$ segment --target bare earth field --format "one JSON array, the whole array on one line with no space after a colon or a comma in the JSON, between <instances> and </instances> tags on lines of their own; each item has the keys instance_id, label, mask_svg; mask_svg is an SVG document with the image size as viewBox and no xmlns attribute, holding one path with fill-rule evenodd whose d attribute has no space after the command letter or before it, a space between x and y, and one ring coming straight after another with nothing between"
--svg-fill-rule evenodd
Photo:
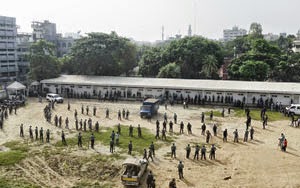
<instances>
[{"instance_id":1,"label":"bare earth field","mask_svg":"<svg viewBox=\"0 0 300 188\"><path fill-rule=\"evenodd\" d=\"M71 106L71 111L67 111L67 99L64 104L56 104L52 118L56 114L61 115L64 123L65 117L69 117L69 124L70 130L64 129L67 138L76 138L77 133L74 121L74 109L77 109L79 119L92 118L93 122L99 121L101 127L111 127L119 123L126 125L132 124L135 128L138 124L152 131L154 140L156 118L162 123L164 111L171 118L176 111L179 122L183 121L186 125L189 121L192 125L193 135L187 135L186 130L184 135L179 135L179 125L174 125L174 133L172 137L175 141L177 148L177 159L170 159L170 152L171 143L165 143L156 153L155 162L150 162L149 169L153 171L157 187L166 188L171 178L176 178L177 187L181 188L190 187L240 187L267 188L265 187L279 188L300 187L300 163L298 164L300 157L300 129L288 126L290 122L286 120L269 122L266 130L262 130L262 123L258 121L252 121L255 131L254 140L246 143L242 141L245 129L245 118L234 117L234 111L229 115L225 112L225 117L215 117L212 122L206 119L207 128L212 133L212 123L218 123L218 137L212 137L211 143L217 144L216 161L207 160L203 161L199 160L185 159L185 147L189 143L193 146L197 143L201 144L205 142L205 137L201 135L201 128L200 116L203 111L208 111L212 109L192 106L184 110L181 105L169 106L167 110L162 105L159 110L160 114L150 122L139 117L140 102L120 102L116 103L87 100L70 100ZM34 98L28 100L28 104L24 107L18 109L17 115L11 115L4 123L4 129L0 131L0 153L9 152L10 148L3 145L8 142L18 141L29 148L27 156L22 160L14 164L0 166L0 182L5 180L22 183L12 185L22 187L28 183L37 187L123 187L120 181L120 173L122 161L127 157L126 152L116 151L120 156L111 155L108 147L96 140L95 150L84 147L83 149L75 147L62 147L57 144L61 139L60 135L62 129L46 122L43 115L43 109L47 103L39 103ZM51 144L42 144L37 141L30 141L28 131L29 125L41 127L51 130ZM278 138L283 131L288 141L287 153L281 152L278 146ZM118 121L116 113L124 108L130 110L129 120ZM184 180L178 180L177 165L180 159L184 164ZM233 143L232 133L237 127L241 139L239 143ZM81 114L81 105L90 105L90 117ZM222 142L222 133L225 128L228 128L229 138L227 143ZM22 122L24 126L25 139L19 137L19 126ZM91 115L93 106L97 106L97 117ZM105 118L105 112L106 108L110 109L110 119ZM194 146L191 153L193 158L194 152ZM145 183L140 187L146 187ZM231 179L223 180L227 177ZM213 110L222 110L217 108Z\"/></svg>"}]
</instances>

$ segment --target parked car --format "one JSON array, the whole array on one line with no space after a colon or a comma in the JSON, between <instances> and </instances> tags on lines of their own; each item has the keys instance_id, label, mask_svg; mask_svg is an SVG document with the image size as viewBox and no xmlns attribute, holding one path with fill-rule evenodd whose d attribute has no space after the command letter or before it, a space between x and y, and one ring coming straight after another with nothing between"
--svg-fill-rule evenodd
<instances>
[{"instance_id":1,"label":"parked car","mask_svg":"<svg viewBox=\"0 0 300 188\"><path fill-rule=\"evenodd\" d=\"M300 104L291 104L290 106L286 107L286 109L288 113L288 114L293 115L300 115Z\"/></svg>"},{"instance_id":2,"label":"parked car","mask_svg":"<svg viewBox=\"0 0 300 188\"><path fill-rule=\"evenodd\" d=\"M123 171L121 177L122 184L126 186L138 186L141 184L141 180L144 174L146 173L148 164L147 160L143 159L131 158L127 158L123 163Z\"/></svg>"},{"instance_id":3,"label":"parked car","mask_svg":"<svg viewBox=\"0 0 300 188\"><path fill-rule=\"evenodd\" d=\"M53 101L59 103L63 103L64 100L62 96L61 98L58 94L50 93L49 93L46 95L46 99L49 101Z\"/></svg>"}]
</instances>

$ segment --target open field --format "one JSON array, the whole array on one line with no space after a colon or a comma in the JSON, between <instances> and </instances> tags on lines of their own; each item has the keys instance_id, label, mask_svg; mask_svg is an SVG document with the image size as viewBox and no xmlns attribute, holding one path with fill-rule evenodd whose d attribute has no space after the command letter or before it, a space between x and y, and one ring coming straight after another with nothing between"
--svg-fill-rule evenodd
<instances>
[{"instance_id":1,"label":"open field","mask_svg":"<svg viewBox=\"0 0 300 188\"><path fill-rule=\"evenodd\" d=\"M223 108L204 108L192 106L185 110L181 105L169 106L167 110L161 106L159 110L160 114L150 121L139 118L139 102L122 102L114 103L89 100L70 100L71 110L67 110L67 100L62 104L56 104L52 117L56 114L63 117L63 128L59 128L46 122L43 115L43 109L47 103L38 103L36 99L29 99L28 105L19 109L17 115L11 115L4 123L4 129L0 131L0 187L117 187L123 187L120 181L121 165L127 154L127 145L129 140L133 140L133 156L142 157L142 150L150 145L151 141L155 142L156 156L149 166L155 176L157 187L166 188L172 177L176 178L177 187L183 188L188 187L279 187L300 187L300 165L298 161L300 157L300 143L298 139L300 130L289 126L289 120L278 113L267 113L270 121L266 129L262 130L262 123L257 116L260 110L251 110L252 124L255 130L254 140L246 143L241 141L245 130L245 123L246 119L243 110L233 109L231 115L227 114L227 108L223 119L217 112L221 112ZM185 159L185 148L187 144L191 144L192 148L191 156L193 157L195 144L205 144L205 136L201 136L201 112L209 112L205 114L207 128L211 133L214 122L218 125L218 137L212 137L211 143L207 145L208 151L212 143L217 144L216 161L207 160L203 161L199 160ZM184 135L179 135L179 124L174 125L174 134L168 134L168 141L155 140L155 121L159 118L162 127L163 113L168 113L168 118L172 118L175 111L178 117L177 122L191 123L193 134L188 136L185 125ZM100 122L100 132L95 134L96 138L95 149L88 147L90 132L83 133L83 148L77 148L77 133L75 129L74 116L74 109L78 109L78 120L91 118L94 126L95 120ZM45 130L50 128L51 134L50 144L30 140L28 131L29 125L41 127ZM119 146L115 148L115 154L109 153L109 137L111 132L119 122L122 126L122 133ZM278 146L278 139L282 131L286 135L288 146L286 153L281 152ZM129 120L117 120L117 112L124 108L130 110ZM177 165L180 159L185 164L184 172L184 180L178 180ZM177 159L170 159L170 147L173 142L177 145ZM232 133L235 129L239 130L240 140L238 144L233 143ZM62 146L60 135L62 130L65 130L68 146ZM227 144L222 142L222 131L227 127L229 135ZM81 105L90 107L90 116L81 114ZM134 138L128 137L128 127L131 123L134 127ZM136 128L139 123L143 127L142 138L138 138ZM19 126L23 122L25 138L19 137ZM67 116L70 120L69 129L64 129L64 121ZM213 109L215 116L210 122L208 113ZM110 118L105 118L105 112L106 108L110 109ZM92 116L92 109L95 105L97 109L97 116ZM230 176L229 180L223 179ZM141 187L146 187L145 182Z\"/></svg>"}]
</instances>

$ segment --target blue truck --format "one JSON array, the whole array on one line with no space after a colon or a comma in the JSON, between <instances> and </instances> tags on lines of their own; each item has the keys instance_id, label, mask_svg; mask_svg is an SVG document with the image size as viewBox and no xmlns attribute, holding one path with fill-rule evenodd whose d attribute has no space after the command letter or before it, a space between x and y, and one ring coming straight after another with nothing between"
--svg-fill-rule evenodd
<instances>
[{"instance_id":1,"label":"blue truck","mask_svg":"<svg viewBox=\"0 0 300 188\"><path fill-rule=\"evenodd\" d=\"M158 99L150 98L145 100L144 99L142 106L140 108L140 117L143 118L143 117L150 118L155 115L157 114L159 108L160 100Z\"/></svg>"}]
</instances>

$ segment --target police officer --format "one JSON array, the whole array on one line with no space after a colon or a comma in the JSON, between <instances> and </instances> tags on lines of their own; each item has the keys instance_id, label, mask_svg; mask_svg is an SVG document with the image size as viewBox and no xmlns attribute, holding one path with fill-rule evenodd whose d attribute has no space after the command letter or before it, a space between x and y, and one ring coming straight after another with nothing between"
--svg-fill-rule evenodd
<instances>
[{"instance_id":1,"label":"police officer","mask_svg":"<svg viewBox=\"0 0 300 188\"><path fill-rule=\"evenodd\" d=\"M87 129L86 128L87 120L85 118L83 125L84 132L86 132Z\"/></svg>"},{"instance_id":2,"label":"police officer","mask_svg":"<svg viewBox=\"0 0 300 188\"><path fill-rule=\"evenodd\" d=\"M147 155L147 151L144 147L143 159L146 159L148 161Z\"/></svg>"},{"instance_id":3,"label":"police officer","mask_svg":"<svg viewBox=\"0 0 300 188\"><path fill-rule=\"evenodd\" d=\"M129 136L132 137L133 137L133 126L131 124L129 127Z\"/></svg>"},{"instance_id":4,"label":"police officer","mask_svg":"<svg viewBox=\"0 0 300 188\"><path fill-rule=\"evenodd\" d=\"M166 127L167 123L165 120L163 123L163 130L167 131L166 130Z\"/></svg>"},{"instance_id":5,"label":"police officer","mask_svg":"<svg viewBox=\"0 0 300 188\"><path fill-rule=\"evenodd\" d=\"M47 129L46 134L46 142L49 143L50 141L50 131L51 130Z\"/></svg>"},{"instance_id":6,"label":"police officer","mask_svg":"<svg viewBox=\"0 0 300 188\"><path fill-rule=\"evenodd\" d=\"M164 128L162 131L162 140L166 140L166 132Z\"/></svg>"},{"instance_id":7,"label":"police officer","mask_svg":"<svg viewBox=\"0 0 300 188\"><path fill-rule=\"evenodd\" d=\"M177 124L177 115L178 114L174 113L174 123Z\"/></svg>"},{"instance_id":8,"label":"police officer","mask_svg":"<svg viewBox=\"0 0 300 188\"><path fill-rule=\"evenodd\" d=\"M65 128L68 129L69 129L69 125L68 127L69 123L68 116L65 120Z\"/></svg>"},{"instance_id":9,"label":"police officer","mask_svg":"<svg viewBox=\"0 0 300 188\"><path fill-rule=\"evenodd\" d=\"M111 139L110 144L110 152L113 153L114 147L114 143L113 139Z\"/></svg>"},{"instance_id":10,"label":"police officer","mask_svg":"<svg viewBox=\"0 0 300 188\"><path fill-rule=\"evenodd\" d=\"M123 107L122 114L122 118L125 119L125 115L126 113L124 108Z\"/></svg>"},{"instance_id":11,"label":"police officer","mask_svg":"<svg viewBox=\"0 0 300 188\"><path fill-rule=\"evenodd\" d=\"M70 110L70 104L68 100L68 107L67 108L69 112Z\"/></svg>"},{"instance_id":12,"label":"police officer","mask_svg":"<svg viewBox=\"0 0 300 188\"><path fill-rule=\"evenodd\" d=\"M188 133L188 134L192 134L192 126L189 121L187 125Z\"/></svg>"},{"instance_id":13,"label":"police officer","mask_svg":"<svg viewBox=\"0 0 300 188\"><path fill-rule=\"evenodd\" d=\"M216 148L214 144L212 144L209 157L211 160L215 160L215 154Z\"/></svg>"},{"instance_id":14,"label":"police officer","mask_svg":"<svg viewBox=\"0 0 300 188\"><path fill-rule=\"evenodd\" d=\"M237 129L233 132L234 136L234 142L238 142L238 133Z\"/></svg>"},{"instance_id":15,"label":"police officer","mask_svg":"<svg viewBox=\"0 0 300 188\"><path fill-rule=\"evenodd\" d=\"M228 133L226 128L223 132L223 142L227 142L227 139Z\"/></svg>"},{"instance_id":16,"label":"police officer","mask_svg":"<svg viewBox=\"0 0 300 188\"><path fill-rule=\"evenodd\" d=\"M142 131L139 123L138 125L138 129L137 127L138 133L138 137L141 138L142 136Z\"/></svg>"},{"instance_id":17,"label":"police officer","mask_svg":"<svg viewBox=\"0 0 300 188\"><path fill-rule=\"evenodd\" d=\"M152 188L152 183L154 179L152 173L152 172L151 170L147 176L147 188Z\"/></svg>"},{"instance_id":18,"label":"police officer","mask_svg":"<svg viewBox=\"0 0 300 188\"><path fill-rule=\"evenodd\" d=\"M78 147L82 147L82 136L80 131L78 134Z\"/></svg>"},{"instance_id":19,"label":"police officer","mask_svg":"<svg viewBox=\"0 0 300 188\"><path fill-rule=\"evenodd\" d=\"M173 132L173 122L171 120L169 123L169 132Z\"/></svg>"},{"instance_id":20,"label":"police officer","mask_svg":"<svg viewBox=\"0 0 300 188\"><path fill-rule=\"evenodd\" d=\"M121 120L121 111L119 109L118 114L118 120Z\"/></svg>"},{"instance_id":21,"label":"police officer","mask_svg":"<svg viewBox=\"0 0 300 188\"><path fill-rule=\"evenodd\" d=\"M213 111L211 109L210 116L210 120L214 119L213 118Z\"/></svg>"},{"instance_id":22,"label":"police officer","mask_svg":"<svg viewBox=\"0 0 300 188\"><path fill-rule=\"evenodd\" d=\"M153 141L152 141L149 148L152 152L153 156L155 156L155 147Z\"/></svg>"},{"instance_id":23,"label":"police officer","mask_svg":"<svg viewBox=\"0 0 300 188\"><path fill-rule=\"evenodd\" d=\"M188 160L191 152L191 148L189 143L186 148L186 157Z\"/></svg>"},{"instance_id":24,"label":"police officer","mask_svg":"<svg viewBox=\"0 0 300 188\"><path fill-rule=\"evenodd\" d=\"M75 127L77 131L79 129L78 125L78 121L79 120L75 119Z\"/></svg>"},{"instance_id":25,"label":"police officer","mask_svg":"<svg viewBox=\"0 0 300 188\"><path fill-rule=\"evenodd\" d=\"M35 132L35 137L37 141L38 139L38 127L36 125Z\"/></svg>"},{"instance_id":26,"label":"police officer","mask_svg":"<svg viewBox=\"0 0 300 188\"><path fill-rule=\"evenodd\" d=\"M178 168L179 178L179 179L183 179L184 177L183 176L183 172L184 164L183 166L182 161L180 161L177 167Z\"/></svg>"},{"instance_id":27,"label":"police officer","mask_svg":"<svg viewBox=\"0 0 300 188\"><path fill-rule=\"evenodd\" d=\"M99 124L98 120L95 124L95 128L96 132L99 132Z\"/></svg>"},{"instance_id":28,"label":"police officer","mask_svg":"<svg viewBox=\"0 0 300 188\"><path fill-rule=\"evenodd\" d=\"M116 131L120 134L118 135L121 135L121 127L120 122L117 127L118 131Z\"/></svg>"},{"instance_id":29,"label":"police officer","mask_svg":"<svg viewBox=\"0 0 300 188\"><path fill-rule=\"evenodd\" d=\"M169 188L176 188L176 181L174 177L169 183Z\"/></svg>"},{"instance_id":30,"label":"police officer","mask_svg":"<svg viewBox=\"0 0 300 188\"><path fill-rule=\"evenodd\" d=\"M201 117L201 123L204 123L205 116L204 112L202 112Z\"/></svg>"},{"instance_id":31,"label":"police officer","mask_svg":"<svg viewBox=\"0 0 300 188\"><path fill-rule=\"evenodd\" d=\"M126 115L126 119L128 120L129 119L129 115L130 113L128 109L127 108Z\"/></svg>"},{"instance_id":32,"label":"police officer","mask_svg":"<svg viewBox=\"0 0 300 188\"><path fill-rule=\"evenodd\" d=\"M156 133L155 138L158 139L160 138L159 133L160 132L159 127L156 127Z\"/></svg>"},{"instance_id":33,"label":"police officer","mask_svg":"<svg viewBox=\"0 0 300 188\"><path fill-rule=\"evenodd\" d=\"M65 134L63 130L62 131L61 135L62 141L62 143L65 145L67 145L66 139L65 138Z\"/></svg>"},{"instance_id":34,"label":"police officer","mask_svg":"<svg viewBox=\"0 0 300 188\"><path fill-rule=\"evenodd\" d=\"M183 129L184 131L184 125L183 121L181 121L180 126L180 134L183 134L184 133Z\"/></svg>"},{"instance_id":35,"label":"police officer","mask_svg":"<svg viewBox=\"0 0 300 188\"><path fill-rule=\"evenodd\" d=\"M29 134L31 139L33 140L33 135L32 126L30 126L29 129Z\"/></svg>"},{"instance_id":36,"label":"police officer","mask_svg":"<svg viewBox=\"0 0 300 188\"><path fill-rule=\"evenodd\" d=\"M24 137L24 135L23 124L21 124L20 127L20 137Z\"/></svg>"},{"instance_id":37,"label":"police officer","mask_svg":"<svg viewBox=\"0 0 300 188\"><path fill-rule=\"evenodd\" d=\"M93 116L96 116L96 113L97 109L94 105L93 112Z\"/></svg>"},{"instance_id":38,"label":"police officer","mask_svg":"<svg viewBox=\"0 0 300 188\"><path fill-rule=\"evenodd\" d=\"M215 123L213 126L213 130L214 136L217 136L217 125Z\"/></svg>"},{"instance_id":39,"label":"police officer","mask_svg":"<svg viewBox=\"0 0 300 188\"><path fill-rule=\"evenodd\" d=\"M91 148L94 149L95 137L93 133L92 133L90 138L91 144Z\"/></svg>"},{"instance_id":40,"label":"police officer","mask_svg":"<svg viewBox=\"0 0 300 188\"><path fill-rule=\"evenodd\" d=\"M171 147L171 158L174 158L172 157L176 158L176 147L174 142L173 145Z\"/></svg>"},{"instance_id":41,"label":"police officer","mask_svg":"<svg viewBox=\"0 0 300 188\"><path fill-rule=\"evenodd\" d=\"M201 160L204 160L202 159L206 160L206 148L204 144L201 149Z\"/></svg>"},{"instance_id":42,"label":"police officer","mask_svg":"<svg viewBox=\"0 0 300 188\"><path fill-rule=\"evenodd\" d=\"M60 116L58 121L59 125L60 128L62 124L62 116Z\"/></svg>"},{"instance_id":43,"label":"police officer","mask_svg":"<svg viewBox=\"0 0 300 188\"><path fill-rule=\"evenodd\" d=\"M78 116L77 110L75 108L74 117L76 120L77 118L77 114Z\"/></svg>"},{"instance_id":44,"label":"police officer","mask_svg":"<svg viewBox=\"0 0 300 188\"><path fill-rule=\"evenodd\" d=\"M86 109L86 115L89 115L89 106L87 106Z\"/></svg>"},{"instance_id":45,"label":"police officer","mask_svg":"<svg viewBox=\"0 0 300 188\"><path fill-rule=\"evenodd\" d=\"M106 112L106 118L109 118L109 109L107 107Z\"/></svg>"},{"instance_id":46,"label":"police officer","mask_svg":"<svg viewBox=\"0 0 300 188\"><path fill-rule=\"evenodd\" d=\"M211 134L209 130L207 130L206 133L206 143L209 143L210 137L211 139Z\"/></svg>"},{"instance_id":47,"label":"police officer","mask_svg":"<svg viewBox=\"0 0 300 188\"><path fill-rule=\"evenodd\" d=\"M40 141L44 142L43 137L43 127L41 127L40 130Z\"/></svg>"},{"instance_id":48,"label":"police officer","mask_svg":"<svg viewBox=\"0 0 300 188\"><path fill-rule=\"evenodd\" d=\"M118 131L115 135L116 143L117 146L119 143L119 136L120 136Z\"/></svg>"},{"instance_id":49,"label":"police officer","mask_svg":"<svg viewBox=\"0 0 300 188\"><path fill-rule=\"evenodd\" d=\"M57 128L58 124L58 116L56 114L54 118L55 125Z\"/></svg>"},{"instance_id":50,"label":"police officer","mask_svg":"<svg viewBox=\"0 0 300 188\"><path fill-rule=\"evenodd\" d=\"M133 144L132 146L132 142L131 139L128 145L128 154L131 155L132 154Z\"/></svg>"},{"instance_id":51,"label":"police officer","mask_svg":"<svg viewBox=\"0 0 300 188\"><path fill-rule=\"evenodd\" d=\"M254 128L252 126L250 129L250 139L253 140L254 130Z\"/></svg>"},{"instance_id":52,"label":"police officer","mask_svg":"<svg viewBox=\"0 0 300 188\"><path fill-rule=\"evenodd\" d=\"M84 106L82 104L81 110L81 114L84 114Z\"/></svg>"},{"instance_id":53,"label":"police officer","mask_svg":"<svg viewBox=\"0 0 300 188\"><path fill-rule=\"evenodd\" d=\"M197 144L195 148L194 161L197 157L197 160L199 160L199 156L200 146Z\"/></svg>"},{"instance_id":54,"label":"police officer","mask_svg":"<svg viewBox=\"0 0 300 188\"><path fill-rule=\"evenodd\" d=\"M248 141L248 137L249 133L248 129L246 129L244 135L244 142L247 142Z\"/></svg>"},{"instance_id":55,"label":"police officer","mask_svg":"<svg viewBox=\"0 0 300 188\"><path fill-rule=\"evenodd\" d=\"M206 126L204 122L203 125L201 127L202 130L201 135L205 135Z\"/></svg>"}]
</instances>

